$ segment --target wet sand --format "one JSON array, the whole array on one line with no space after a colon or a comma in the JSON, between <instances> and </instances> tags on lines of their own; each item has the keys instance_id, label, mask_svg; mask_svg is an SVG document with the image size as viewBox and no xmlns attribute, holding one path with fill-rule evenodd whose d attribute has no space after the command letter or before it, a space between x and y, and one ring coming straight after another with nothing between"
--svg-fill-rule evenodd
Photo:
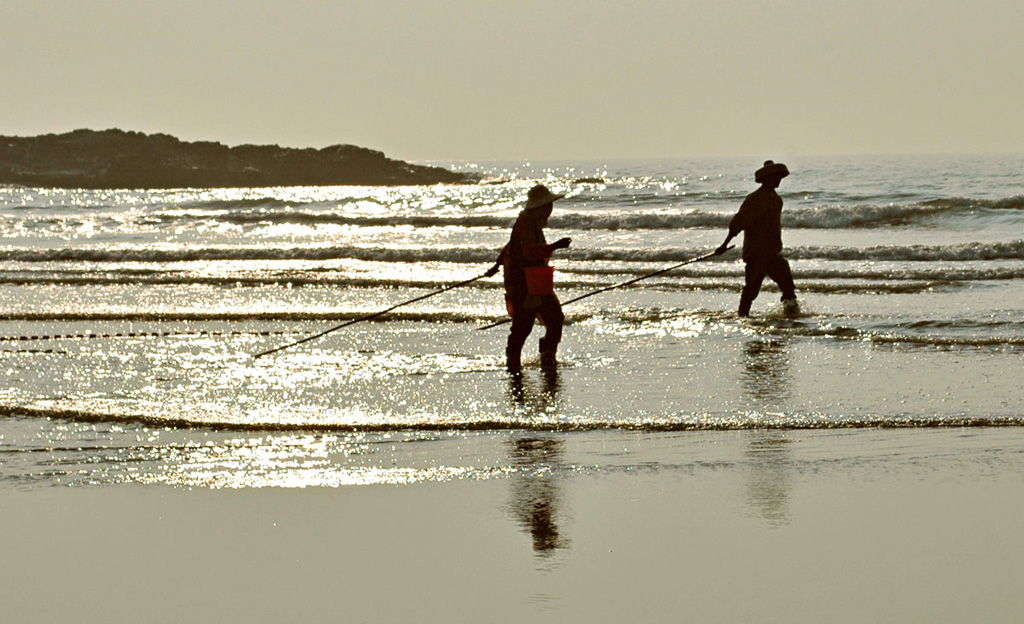
<instances>
[{"instance_id":1,"label":"wet sand","mask_svg":"<svg viewBox=\"0 0 1024 624\"><path fill-rule=\"evenodd\" d=\"M648 433L621 431L558 433L508 431L467 435L460 442L414 445L377 459L381 471L408 464L433 468L434 477L408 483L322 487L185 488L166 485L7 486L0 489L0 530L5 536L0 594L5 621L152 622L209 621L229 622L332 621L399 622L633 622L1017 622L1024 611L1024 429L1009 427Z\"/></svg>"}]
</instances>

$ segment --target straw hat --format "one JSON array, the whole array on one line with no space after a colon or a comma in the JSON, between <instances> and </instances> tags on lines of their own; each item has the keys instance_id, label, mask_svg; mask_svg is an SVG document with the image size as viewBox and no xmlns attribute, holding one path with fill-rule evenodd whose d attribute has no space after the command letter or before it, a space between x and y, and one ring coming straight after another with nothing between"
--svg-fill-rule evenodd
<instances>
[{"instance_id":1,"label":"straw hat","mask_svg":"<svg viewBox=\"0 0 1024 624\"><path fill-rule=\"evenodd\" d=\"M530 189L524 210L537 209L552 203L557 200L565 197L565 195L552 193L546 186L539 184Z\"/></svg>"},{"instance_id":2,"label":"straw hat","mask_svg":"<svg viewBox=\"0 0 1024 624\"><path fill-rule=\"evenodd\" d=\"M763 182L766 178L777 177L781 179L789 175L789 171L785 164L780 163L776 163L771 160L764 161L764 166L755 172L755 181L759 183Z\"/></svg>"}]
</instances>

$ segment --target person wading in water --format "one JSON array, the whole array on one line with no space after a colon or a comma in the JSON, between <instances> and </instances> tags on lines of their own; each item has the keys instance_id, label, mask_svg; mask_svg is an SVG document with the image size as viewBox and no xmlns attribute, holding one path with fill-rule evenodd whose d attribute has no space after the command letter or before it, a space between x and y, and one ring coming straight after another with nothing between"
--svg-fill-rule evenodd
<instances>
[{"instance_id":1,"label":"person wading in water","mask_svg":"<svg viewBox=\"0 0 1024 624\"><path fill-rule=\"evenodd\" d=\"M730 241L740 232L744 232L743 252L742 256L745 263L745 285L742 291L738 311L739 316L748 316L753 302L758 295L765 276L770 277L779 287L782 292L782 302L785 313L791 315L799 313L794 282L789 264L782 255L781 218L783 202L776 191L782 179L789 175L786 165L768 160L755 173L755 181L762 185L745 198L738 212L731 220L727 237L716 253L721 254L725 252Z\"/></svg>"},{"instance_id":2,"label":"person wading in water","mask_svg":"<svg viewBox=\"0 0 1024 624\"><path fill-rule=\"evenodd\" d=\"M549 366L555 364L557 347L561 339L564 317L559 300L553 290L553 268L547 265L553 251L570 247L571 238L563 238L552 244L547 244L543 231L553 210L554 201L563 198L564 194L555 194L543 185L538 184L529 191L526 203L513 226L509 242L503 249L495 265L486 274L495 275L499 267L503 267L506 304L512 321L506 348L506 362L510 372L521 371L521 352L538 316L547 330L539 345L542 365Z\"/></svg>"}]
</instances>

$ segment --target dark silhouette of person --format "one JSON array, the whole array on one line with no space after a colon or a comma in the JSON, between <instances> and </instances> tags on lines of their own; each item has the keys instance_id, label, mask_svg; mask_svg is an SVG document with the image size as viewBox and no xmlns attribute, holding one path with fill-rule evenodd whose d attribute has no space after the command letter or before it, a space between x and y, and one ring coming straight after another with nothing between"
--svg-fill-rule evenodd
<instances>
[{"instance_id":1,"label":"dark silhouette of person","mask_svg":"<svg viewBox=\"0 0 1024 624\"><path fill-rule=\"evenodd\" d=\"M715 253L724 254L729 242L742 231L744 235L743 251L742 256L745 263L745 284L741 294L738 312L739 316L748 316L753 302L759 294L764 278L769 277L777 284L782 292L783 309L788 314L795 314L799 311L791 269L786 259L782 256L781 217L783 202L776 191L782 179L789 175L786 165L768 160L755 173L755 181L762 185L746 197L737 213L731 220L727 237Z\"/></svg>"},{"instance_id":2,"label":"dark silhouette of person","mask_svg":"<svg viewBox=\"0 0 1024 624\"><path fill-rule=\"evenodd\" d=\"M561 339L564 317L559 300L553 290L553 268L547 265L553 251L570 247L571 238L563 238L552 244L547 244L543 231L553 210L553 203L565 195L552 193L545 185L538 184L529 191L526 203L513 226L509 242L503 249L496 263L486 274L493 275L503 266L506 305L512 319L511 328L506 347L506 360L509 371L521 371L521 352L527 338L532 331L535 319L539 318L547 329L539 345L542 363L549 364L554 363L558 344Z\"/></svg>"}]
</instances>

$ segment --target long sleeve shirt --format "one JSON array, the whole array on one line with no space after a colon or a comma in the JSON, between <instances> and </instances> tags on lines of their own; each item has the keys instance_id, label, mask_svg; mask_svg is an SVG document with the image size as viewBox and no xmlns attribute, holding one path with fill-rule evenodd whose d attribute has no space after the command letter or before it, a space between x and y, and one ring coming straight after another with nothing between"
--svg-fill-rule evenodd
<instances>
[{"instance_id":1,"label":"long sleeve shirt","mask_svg":"<svg viewBox=\"0 0 1024 624\"><path fill-rule=\"evenodd\" d=\"M764 261L774 257L782 251L781 222L781 214L783 202L774 189L764 185L746 197L737 213L732 219L729 226L730 237L744 231L743 258L746 262Z\"/></svg>"},{"instance_id":2,"label":"long sleeve shirt","mask_svg":"<svg viewBox=\"0 0 1024 624\"><path fill-rule=\"evenodd\" d=\"M551 247L547 244L541 225L530 210L524 210L519 215L512 229L509 242L502 251L499 261L503 264L503 274L506 294L514 298L527 295L526 278L524 268L531 267L545 266L552 253Z\"/></svg>"}]
</instances>

